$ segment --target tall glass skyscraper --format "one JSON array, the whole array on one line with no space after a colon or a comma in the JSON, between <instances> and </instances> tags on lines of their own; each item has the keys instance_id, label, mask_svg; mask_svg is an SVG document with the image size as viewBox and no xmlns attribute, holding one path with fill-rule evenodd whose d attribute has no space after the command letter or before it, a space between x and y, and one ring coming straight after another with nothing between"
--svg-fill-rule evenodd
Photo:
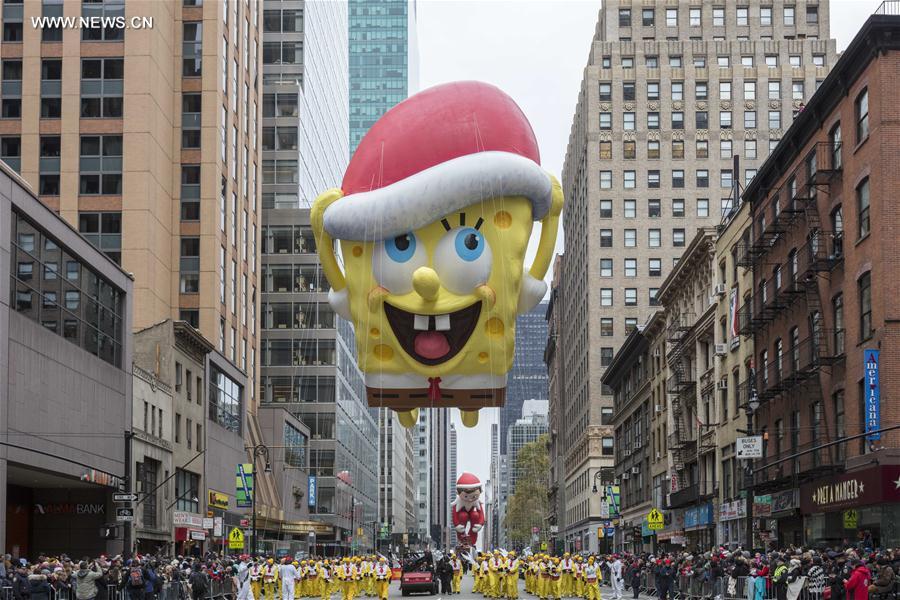
<instances>
[{"instance_id":1,"label":"tall glass skyscraper","mask_svg":"<svg viewBox=\"0 0 900 600\"><path fill-rule=\"evenodd\" d=\"M283 407L309 428L309 475L317 477L317 495L305 498L311 519L332 525L334 534L318 536L317 552L331 554L350 551L351 537L354 550L373 548L371 523L377 519L377 466L371 457L377 455L377 426L366 406L362 377L355 359L355 345L352 325L336 316L327 300L329 285L319 266L308 211L317 194L340 184L349 159L348 134L348 46L348 6L343 2L266 1L264 11L263 96L263 200L261 318L262 335L260 392L262 409L275 410ZM361 526L364 536L354 535ZM281 441L266 440L275 446Z\"/></svg>"},{"instance_id":2,"label":"tall glass skyscraper","mask_svg":"<svg viewBox=\"0 0 900 600\"><path fill-rule=\"evenodd\" d=\"M349 140L351 156L367 131L384 113L416 91L418 84L418 51L416 31L416 0L349 0L349 77L350 85L349 108Z\"/></svg>"}]
</instances>

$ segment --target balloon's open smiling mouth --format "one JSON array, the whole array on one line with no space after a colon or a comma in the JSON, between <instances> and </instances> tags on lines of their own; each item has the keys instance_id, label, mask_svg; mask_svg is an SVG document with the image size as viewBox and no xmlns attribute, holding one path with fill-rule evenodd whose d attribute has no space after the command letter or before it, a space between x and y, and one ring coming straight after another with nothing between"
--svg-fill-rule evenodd
<instances>
[{"instance_id":1,"label":"balloon's open smiling mouth","mask_svg":"<svg viewBox=\"0 0 900 600\"><path fill-rule=\"evenodd\" d=\"M415 314L396 307L386 302L384 308L387 319L400 345L406 353L422 364L432 366L441 364L451 359L461 351L471 337L480 315L482 302L477 302L465 308L449 313L433 315Z\"/></svg>"}]
</instances>

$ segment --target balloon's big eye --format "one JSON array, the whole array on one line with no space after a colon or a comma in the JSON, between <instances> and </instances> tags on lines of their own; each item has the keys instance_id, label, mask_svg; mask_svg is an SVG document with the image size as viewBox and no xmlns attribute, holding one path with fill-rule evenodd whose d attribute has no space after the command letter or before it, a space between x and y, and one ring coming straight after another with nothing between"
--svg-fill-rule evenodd
<instances>
[{"instance_id":1,"label":"balloon's big eye","mask_svg":"<svg viewBox=\"0 0 900 600\"><path fill-rule=\"evenodd\" d=\"M392 260L398 263L405 263L415 254L416 246L416 237L411 233L406 233L384 242L386 253Z\"/></svg>"},{"instance_id":2,"label":"balloon's big eye","mask_svg":"<svg viewBox=\"0 0 900 600\"><path fill-rule=\"evenodd\" d=\"M467 262L471 262L479 258L483 252L485 244L482 234L473 228L465 228L457 231L455 242L456 254L463 260Z\"/></svg>"}]
</instances>

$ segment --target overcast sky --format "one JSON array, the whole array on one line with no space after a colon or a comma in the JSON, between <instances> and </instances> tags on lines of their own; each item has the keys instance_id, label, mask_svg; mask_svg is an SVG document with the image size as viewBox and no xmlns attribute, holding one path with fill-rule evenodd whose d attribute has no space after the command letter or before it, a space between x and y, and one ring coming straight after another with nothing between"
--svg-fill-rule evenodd
<instances>
[{"instance_id":1,"label":"overcast sky","mask_svg":"<svg viewBox=\"0 0 900 600\"><path fill-rule=\"evenodd\" d=\"M418 31L420 54L420 85L422 89L440 83L469 79L481 80L497 85L515 99L530 120L539 141L543 166L558 177L562 169L573 113L601 5L599 0L418 0ZM496 422L496 410L483 410L480 424L471 430L462 426L454 409L453 419L459 434L458 469L475 472L485 481L489 476L490 450L490 422ZM881 4L879 0L831 0L831 30L839 51L843 50L869 15Z\"/></svg>"}]
</instances>

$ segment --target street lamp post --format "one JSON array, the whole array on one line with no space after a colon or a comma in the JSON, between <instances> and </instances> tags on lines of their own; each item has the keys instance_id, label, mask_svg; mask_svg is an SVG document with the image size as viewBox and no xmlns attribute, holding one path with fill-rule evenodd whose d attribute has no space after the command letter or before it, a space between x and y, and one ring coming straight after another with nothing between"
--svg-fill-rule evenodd
<instances>
[{"instance_id":1,"label":"street lamp post","mask_svg":"<svg viewBox=\"0 0 900 600\"><path fill-rule=\"evenodd\" d=\"M601 492L601 502L608 501L606 491L606 484L611 482L614 479L610 476L613 469L604 467L599 469L598 469L594 476L593 480L592 493L596 494ZM598 542L598 551L599 549L599 540ZM599 482L599 489L598 486L598 480Z\"/></svg>"},{"instance_id":2,"label":"street lamp post","mask_svg":"<svg viewBox=\"0 0 900 600\"><path fill-rule=\"evenodd\" d=\"M745 477L747 493L747 506L746 511L747 527L746 532L747 548L749 552L753 547L753 513L755 492L754 487L753 458L748 458L745 470ZM753 374L751 371L749 395L747 404L744 406L747 419L747 428L746 435L751 438L754 434L753 421L753 416L760 404L759 398L754 383Z\"/></svg>"},{"instance_id":3,"label":"street lamp post","mask_svg":"<svg viewBox=\"0 0 900 600\"><path fill-rule=\"evenodd\" d=\"M258 555L258 544L257 521L256 500L258 487L256 478L254 472L253 489L251 495L252 529L252 535L253 541L252 548L254 556ZM252 461L255 472L256 458L260 456L264 457L265 461L264 472L271 473L271 467L269 457L269 448L263 444L259 444L252 448Z\"/></svg>"}]
</instances>

